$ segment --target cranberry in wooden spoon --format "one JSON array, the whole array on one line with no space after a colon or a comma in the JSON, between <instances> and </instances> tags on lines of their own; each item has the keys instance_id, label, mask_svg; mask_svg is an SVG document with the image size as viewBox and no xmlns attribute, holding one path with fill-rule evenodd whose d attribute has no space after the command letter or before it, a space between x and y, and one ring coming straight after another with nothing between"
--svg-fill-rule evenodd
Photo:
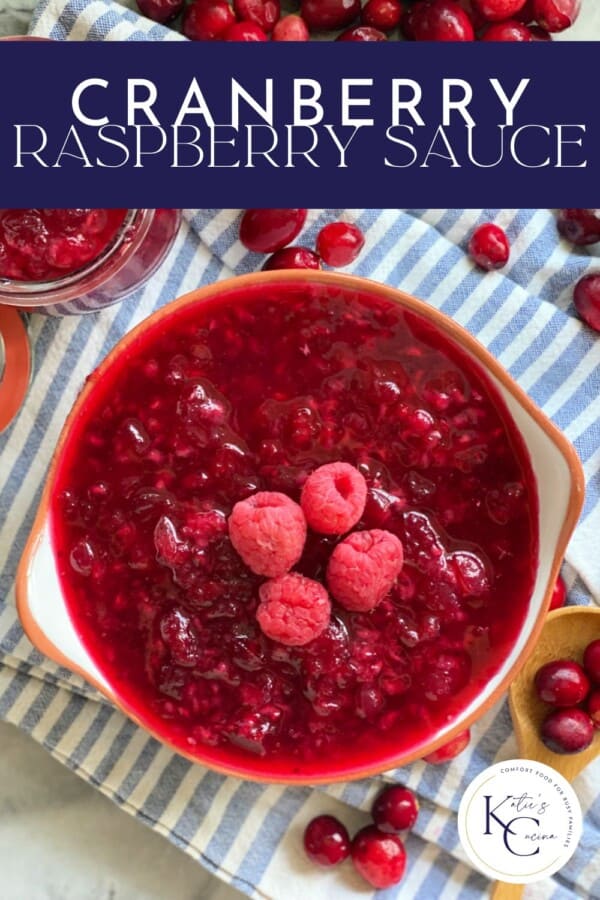
<instances>
[{"instance_id":1,"label":"cranberry in wooden spoon","mask_svg":"<svg viewBox=\"0 0 600 900\"><path fill-rule=\"evenodd\" d=\"M577 707L558 709L549 714L542 724L541 733L542 742L554 753L559 754L579 753L590 746L594 737L594 724L589 714Z\"/></svg>"},{"instance_id":2,"label":"cranberry in wooden spoon","mask_svg":"<svg viewBox=\"0 0 600 900\"><path fill-rule=\"evenodd\" d=\"M575 706L584 700L589 690L590 683L582 667L576 662L572 660L554 660L541 667L535 675L535 685L538 696L545 702L561 707Z\"/></svg>"}]
</instances>

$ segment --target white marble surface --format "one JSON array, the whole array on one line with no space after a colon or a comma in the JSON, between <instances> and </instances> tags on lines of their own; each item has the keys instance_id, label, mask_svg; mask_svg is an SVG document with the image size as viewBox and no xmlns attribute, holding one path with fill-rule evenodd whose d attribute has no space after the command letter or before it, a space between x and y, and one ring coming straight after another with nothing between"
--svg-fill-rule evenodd
<instances>
[{"instance_id":1,"label":"white marble surface","mask_svg":"<svg viewBox=\"0 0 600 900\"><path fill-rule=\"evenodd\" d=\"M144 825L121 811L97 791L55 760L31 739L10 725L0 722L0 900L239 900L242 895L220 882L201 866Z\"/></svg>"}]
</instances>

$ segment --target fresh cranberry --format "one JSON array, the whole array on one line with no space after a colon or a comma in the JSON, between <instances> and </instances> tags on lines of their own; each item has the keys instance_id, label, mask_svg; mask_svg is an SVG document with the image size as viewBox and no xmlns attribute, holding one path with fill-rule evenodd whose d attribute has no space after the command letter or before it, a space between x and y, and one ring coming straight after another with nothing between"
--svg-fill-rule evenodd
<instances>
[{"instance_id":1,"label":"fresh cranberry","mask_svg":"<svg viewBox=\"0 0 600 900\"><path fill-rule=\"evenodd\" d=\"M402 29L408 38L417 41L471 41L475 38L473 26L469 17L459 3L454 0L420 0L407 10L402 20Z\"/></svg>"},{"instance_id":2,"label":"fresh cranberry","mask_svg":"<svg viewBox=\"0 0 600 900\"><path fill-rule=\"evenodd\" d=\"M596 273L590 273L582 277L577 283L574 290L573 301L578 314L588 326L596 331L600 331L600 272Z\"/></svg>"},{"instance_id":3,"label":"fresh cranberry","mask_svg":"<svg viewBox=\"0 0 600 900\"><path fill-rule=\"evenodd\" d=\"M474 262L481 268L487 271L500 268L508 262L510 249L506 234L500 227L492 223L487 223L478 227L471 236L468 247L469 253Z\"/></svg>"},{"instance_id":4,"label":"fresh cranberry","mask_svg":"<svg viewBox=\"0 0 600 900\"><path fill-rule=\"evenodd\" d=\"M252 21L239 21L229 26L223 35L223 39L229 42L233 41L248 42L262 42L268 40L267 36L263 29Z\"/></svg>"},{"instance_id":5,"label":"fresh cranberry","mask_svg":"<svg viewBox=\"0 0 600 900\"><path fill-rule=\"evenodd\" d=\"M533 0L525 0L525 2L517 12L513 14L513 18L527 25L533 22L535 17L533 7Z\"/></svg>"},{"instance_id":6,"label":"fresh cranberry","mask_svg":"<svg viewBox=\"0 0 600 900\"><path fill-rule=\"evenodd\" d=\"M466 749L470 741L470 731L467 729L457 735L450 741L422 758L425 762L436 765L445 763L453 759Z\"/></svg>"},{"instance_id":7,"label":"fresh cranberry","mask_svg":"<svg viewBox=\"0 0 600 900\"><path fill-rule=\"evenodd\" d=\"M360 14L361 5L360 0L301 0L300 14L311 31L318 30L327 31L345 27L351 24Z\"/></svg>"},{"instance_id":8,"label":"fresh cranberry","mask_svg":"<svg viewBox=\"0 0 600 900\"><path fill-rule=\"evenodd\" d=\"M308 248L299 246L286 247L273 253L265 262L262 269L266 271L270 270L293 269L321 269L321 261L319 256L315 252Z\"/></svg>"},{"instance_id":9,"label":"fresh cranberry","mask_svg":"<svg viewBox=\"0 0 600 900\"><path fill-rule=\"evenodd\" d=\"M514 17L524 6L526 0L473 0L475 6L476 6L487 21L500 22Z\"/></svg>"},{"instance_id":10,"label":"fresh cranberry","mask_svg":"<svg viewBox=\"0 0 600 900\"><path fill-rule=\"evenodd\" d=\"M285 247L293 241L302 229L306 220L307 209L264 209L247 209L244 213L240 225L240 239L246 248L252 251L262 253L272 253Z\"/></svg>"},{"instance_id":11,"label":"fresh cranberry","mask_svg":"<svg viewBox=\"0 0 600 900\"><path fill-rule=\"evenodd\" d=\"M419 809L419 804L413 792L401 786L393 786L383 790L375 799L372 809L372 814L375 825L384 833L398 833L412 828L417 820Z\"/></svg>"},{"instance_id":12,"label":"fresh cranberry","mask_svg":"<svg viewBox=\"0 0 600 900\"><path fill-rule=\"evenodd\" d=\"M361 12L361 20L364 25L386 32L393 30L399 24L402 14L402 6L399 0L368 0Z\"/></svg>"},{"instance_id":13,"label":"fresh cranberry","mask_svg":"<svg viewBox=\"0 0 600 900\"><path fill-rule=\"evenodd\" d=\"M581 7L581 0L533 0L533 5L534 17L540 26L548 32L559 32L564 30L573 25L578 17Z\"/></svg>"},{"instance_id":14,"label":"fresh cranberry","mask_svg":"<svg viewBox=\"0 0 600 900\"><path fill-rule=\"evenodd\" d=\"M586 707L596 729L600 729L600 688L597 688L591 691L587 699Z\"/></svg>"},{"instance_id":15,"label":"fresh cranberry","mask_svg":"<svg viewBox=\"0 0 600 900\"><path fill-rule=\"evenodd\" d=\"M561 707L570 707L582 702L588 692L590 686L589 681L582 667L573 660L555 660L544 665L536 673L534 682L537 693L542 701Z\"/></svg>"},{"instance_id":16,"label":"fresh cranberry","mask_svg":"<svg viewBox=\"0 0 600 900\"><path fill-rule=\"evenodd\" d=\"M267 34L272 31L281 14L280 5L280 0L233 0L233 9L239 20L253 22L261 28Z\"/></svg>"},{"instance_id":17,"label":"fresh cranberry","mask_svg":"<svg viewBox=\"0 0 600 900\"><path fill-rule=\"evenodd\" d=\"M342 222L334 222L326 225L318 232L316 243L316 251L326 264L335 267L340 267L349 265L357 258L364 245L365 239L361 230L355 224Z\"/></svg>"},{"instance_id":18,"label":"fresh cranberry","mask_svg":"<svg viewBox=\"0 0 600 900\"><path fill-rule=\"evenodd\" d=\"M572 243L579 245L589 245L600 241L600 209L586 209L568 208L559 210L557 218L557 227L561 236Z\"/></svg>"},{"instance_id":19,"label":"fresh cranberry","mask_svg":"<svg viewBox=\"0 0 600 900\"><path fill-rule=\"evenodd\" d=\"M305 851L310 860L318 865L328 867L339 864L350 855L350 840L348 832L344 825L335 817L328 815L321 815L311 820L304 831L304 845Z\"/></svg>"},{"instance_id":20,"label":"fresh cranberry","mask_svg":"<svg viewBox=\"0 0 600 900\"><path fill-rule=\"evenodd\" d=\"M359 25L346 30L339 35L335 40L345 42L349 41L360 42L373 42L386 41L387 37L384 33L377 29L369 26Z\"/></svg>"},{"instance_id":21,"label":"fresh cranberry","mask_svg":"<svg viewBox=\"0 0 600 900\"><path fill-rule=\"evenodd\" d=\"M583 662L584 668L586 672L593 684L600 687L600 638L589 643L584 651Z\"/></svg>"},{"instance_id":22,"label":"fresh cranberry","mask_svg":"<svg viewBox=\"0 0 600 900\"><path fill-rule=\"evenodd\" d=\"M400 31L405 39L413 41L415 40L415 31L413 23L414 15L417 4L413 4L403 9L400 22ZM419 0L419 2L423 2L423 0Z\"/></svg>"},{"instance_id":23,"label":"fresh cranberry","mask_svg":"<svg viewBox=\"0 0 600 900\"><path fill-rule=\"evenodd\" d=\"M195 0L185 8L183 17L182 28L184 35L191 40L217 40L222 38L225 32L236 20L233 10L225 0Z\"/></svg>"},{"instance_id":24,"label":"fresh cranberry","mask_svg":"<svg viewBox=\"0 0 600 900\"><path fill-rule=\"evenodd\" d=\"M594 723L588 714L577 707L557 709L549 714L543 722L541 728L541 738L544 744L554 753L563 754L577 753L586 749L592 742L594 735Z\"/></svg>"},{"instance_id":25,"label":"fresh cranberry","mask_svg":"<svg viewBox=\"0 0 600 900\"><path fill-rule=\"evenodd\" d=\"M403 877L406 865L406 854L403 843L396 835L383 833L376 827L372 825L359 830L352 841L351 850L352 861L357 871L369 884L378 889L384 889L398 883Z\"/></svg>"},{"instance_id":26,"label":"fresh cranberry","mask_svg":"<svg viewBox=\"0 0 600 900\"><path fill-rule=\"evenodd\" d=\"M163 24L168 23L178 15L183 9L185 0L137 0L137 5L141 13L152 20Z\"/></svg>"},{"instance_id":27,"label":"fresh cranberry","mask_svg":"<svg viewBox=\"0 0 600 900\"><path fill-rule=\"evenodd\" d=\"M566 585L563 578L559 575L555 583L549 607L549 611L560 608L564 606L567 592Z\"/></svg>"},{"instance_id":28,"label":"fresh cranberry","mask_svg":"<svg viewBox=\"0 0 600 900\"><path fill-rule=\"evenodd\" d=\"M481 38L482 41L523 42L528 42L533 39L530 30L526 25L514 20L506 21L491 25L484 33Z\"/></svg>"},{"instance_id":29,"label":"fresh cranberry","mask_svg":"<svg viewBox=\"0 0 600 900\"><path fill-rule=\"evenodd\" d=\"M309 41L309 31L302 17L298 15L288 15L279 19L275 25L272 34L272 41Z\"/></svg>"}]
</instances>

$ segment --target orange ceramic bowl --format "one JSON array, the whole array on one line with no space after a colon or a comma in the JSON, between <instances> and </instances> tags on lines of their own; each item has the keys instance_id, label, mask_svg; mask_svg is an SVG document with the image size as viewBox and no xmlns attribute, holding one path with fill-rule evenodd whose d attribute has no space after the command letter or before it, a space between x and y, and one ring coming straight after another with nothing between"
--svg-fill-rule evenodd
<instances>
[{"instance_id":1,"label":"orange ceramic bowl","mask_svg":"<svg viewBox=\"0 0 600 900\"><path fill-rule=\"evenodd\" d=\"M298 270L257 273L203 287L165 306L123 338L87 380L65 424L57 446L33 528L20 563L17 582L17 605L22 624L33 645L57 663L82 675L120 709L176 751L221 772L253 780L305 784L345 781L392 769L429 754L472 724L501 696L534 647L543 624L564 553L582 507L584 488L582 467L572 446L482 345L463 328L436 309L396 289L361 278L329 272ZM266 289L278 285L286 285L318 292L358 293L398 304L406 311L420 316L475 362L499 394L528 454L538 493L538 528L539 556L533 589L525 619L512 648L495 673L454 720L441 726L406 752L328 766L327 759L307 771L270 770L268 760L252 757L231 763L215 761L198 746L188 755L151 727L142 714L131 707L92 658L72 621L59 576L52 534L51 503L56 482L58 464L71 431L94 392L116 362L148 328L160 323L162 331L167 330L172 313L213 298L225 298L230 291Z\"/></svg>"}]
</instances>

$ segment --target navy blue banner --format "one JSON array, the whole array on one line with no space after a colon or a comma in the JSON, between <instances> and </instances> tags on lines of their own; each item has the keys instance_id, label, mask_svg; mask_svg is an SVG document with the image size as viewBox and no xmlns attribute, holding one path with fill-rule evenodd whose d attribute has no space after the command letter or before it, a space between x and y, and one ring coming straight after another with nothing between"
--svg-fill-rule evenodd
<instances>
[{"instance_id":1,"label":"navy blue banner","mask_svg":"<svg viewBox=\"0 0 600 900\"><path fill-rule=\"evenodd\" d=\"M596 71L599 43L466 44L378 43L245 44L241 43L0 43L0 200L4 206L235 207L277 206L354 207L587 206L600 206L600 114L598 104L573 73Z\"/></svg>"}]
</instances>

